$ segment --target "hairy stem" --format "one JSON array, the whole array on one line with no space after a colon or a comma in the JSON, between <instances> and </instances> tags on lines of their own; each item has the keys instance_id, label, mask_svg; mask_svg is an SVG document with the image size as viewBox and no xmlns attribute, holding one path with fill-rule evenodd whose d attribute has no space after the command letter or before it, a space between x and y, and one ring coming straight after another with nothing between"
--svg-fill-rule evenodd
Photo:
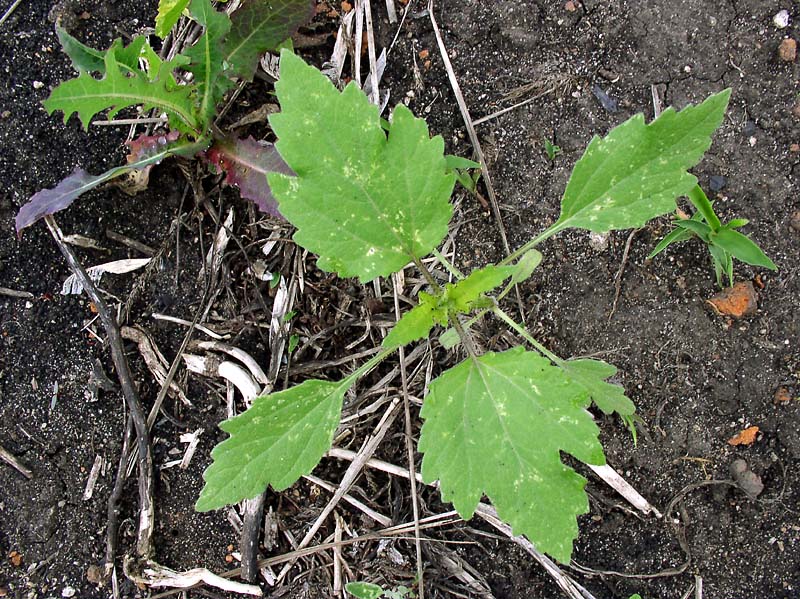
<instances>
[{"instance_id":1,"label":"hairy stem","mask_svg":"<svg viewBox=\"0 0 800 599\"><path fill-rule=\"evenodd\" d=\"M434 248L433 254L442 265L447 270L455 277L460 280L464 278L464 274L449 261L439 250Z\"/></svg>"},{"instance_id":2,"label":"hairy stem","mask_svg":"<svg viewBox=\"0 0 800 599\"><path fill-rule=\"evenodd\" d=\"M491 310L496 316L502 320L528 342L534 349L557 365L561 365L564 361L553 353L549 351L546 347L536 340L523 326L519 324L498 307L496 307Z\"/></svg>"}]
</instances>

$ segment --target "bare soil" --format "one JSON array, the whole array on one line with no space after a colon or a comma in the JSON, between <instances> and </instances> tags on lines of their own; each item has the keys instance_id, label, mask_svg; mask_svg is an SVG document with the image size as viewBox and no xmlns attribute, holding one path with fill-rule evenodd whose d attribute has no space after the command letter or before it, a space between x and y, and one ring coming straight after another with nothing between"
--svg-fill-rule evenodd
<instances>
[{"instance_id":1,"label":"bare soil","mask_svg":"<svg viewBox=\"0 0 800 599\"><path fill-rule=\"evenodd\" d=\"M520 290L528 328L560 356L595 355L613 363L641 418L637 445L618 420L598 416L609 462L658 508L674 507L662 519L638 516L587 469L592 511L581 519L573 564L564 569L599 599L685 598L701 579L705 598L800 598L800 480L800 334L800 222L796 167L800 159L799 63L778 57L781 40L800 37L800 11L792 3L768 0L563 2L448 0L437 6L437 18L473 120L532 98L530 102L478 125L512 249L555 221L568 174L589 140L640 111L653 118L652 85L665 104L681 108L728 86L734 90L728 115L695 175L714 193L719 214L751 219L746 229L780 268L775 274L736 264L736 279L756 282L758 310L740 320L719 316L706 303L717 291L707 251L697 243L682 244L651 261L645 258L670 225L662 218L634 234L625 260L629 232L614 233L600 247L584 232L569 232L543 243L544 264ZM31 193L55 184L79 165L94 173L124 161L125 127L92 127L45 114L39 102L73 71L58 45L51 20L60 16L72 35L101 48L154 22L155 2L64 0L58 4L23 2L0 28L0 235L0 286L32 293L32 298L0 297L0 444L33 471L30 480L0 462L0 597L108 597L112 590L87 578L87 570L104 562L107 499L115 478L126 414L118 386L92 394L88 381L99 366L115 381L100 325L86 298L59 294L68 269L43 225L15 237L12 217ZM169 361L176 355L186 328L150 317L154 311L192 320L197 310L212 305L207 321L265 365L270 358L266 336L274 290L247 272L265 238L280 224L255 218L249 203L205 180L210 206L223 216L232 208L242 247L230 245L216 295L198 274L217 229L207 205L196 205L180 169L169 163L154 170L149 189L132 200L113 187L90 193L58 218L63 230L100 241L105 250L79 250L85 265L142 255L106 237L109 229L161 250L147 273L104 279L101 286L131 308L125 323L146 327ZM225 408L225 389L217 381L180 373L192 407L169 398L155 428L157 560L176 569L228 570L238 536L226 510L200 515L193 508ZM312 259L283 242L267 266L288 275L303 261L306 277L293 325L301 344L280 384L298 381L319 363L315 376L337 377L351 365L330 362L369 347L377 328L393 319L390 285L364 287L317 271ZM560 598L556 585L515 545L476 520L428 532L423 552L428 596L474 596L446 565L459 560L498 598ZM422 4L412 7L388 60L384 84L391 90L390 105L404 101L446 140L450 152L470 156L472 150ZM497 221L475 198L458 191L453 235L457 266L469 268L503 256ZM303 535L331 495L303 480L267 500L280 530L277 540L263 539L263 556L284 554ZM406 538L352 545L343 552L356 578L413 586L416 567L414 542ZM405 481L367 471L351 493L397 523L411 521L411 502ZM331 596L331 555L324 553L298 562L282 588L262 587L269 597ZM120 552L130 551L135 540L137 499L134 473L124 494ZM726 483L735 459L743 459L765 486L756 499ZM334 22L323 15L303 33L321 38L322 45L302 52L318 66L330 55ZM378 458L405 466L402 415L378 451ZM269 100L269 84L259 80L248 89L227 119L232 121ZM160 390L132 344L129 353L147 410ZM180 434L202 430L200 446L187 469L162 467L185 451ZM337 510L354 536L380 528L344 503ZM382 413L359 418L341 443L357 449ZM388 24L382 3L373 2L379 48L390 45L397 26ZM479 330L486 350L504 349L509 342L491 322ZM458 359L434 343L427 353L434 373ZM434 491L421 491L422 516L447 511ZM749 425L761 430L752 446L731 446L727 440ZM315 473L334 483L347 465L326 458ZM90 469L99 455L104 465L91 499L82 499ZM132 586L117 567L121 597L146 597L157 592ZM781 9L789 10L790 26L779 30L772 18ZM544 154L544 137L562 148L553 162ZM374 398L350 398L347 414L373 402ZM214 589L195 589L188 596L221 596ZM365 390L393 367L388 365L363 384ZM332 520L318 535L319 543L334 531ZM264 137L266 128L257 126L247 132ZM411 382L424 383L424 369Z\"/></svg>"}]
</instances>

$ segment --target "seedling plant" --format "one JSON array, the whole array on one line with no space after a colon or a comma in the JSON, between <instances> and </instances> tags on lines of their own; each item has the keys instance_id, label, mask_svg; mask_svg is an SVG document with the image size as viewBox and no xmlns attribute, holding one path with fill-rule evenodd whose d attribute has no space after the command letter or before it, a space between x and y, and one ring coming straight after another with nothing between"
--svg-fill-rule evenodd
<instances>
[{"instance_id":1,"label":"seedling plant","mask_svg":"<svg viewBox=\"0 0 800 599\"><path fill-rule=\"evenodd\" d=\"M295 175L271 174L267 178L282 215L297 228L293 241L317 255L318 268L367 282L415 264L429 284L418 296L418 306L405 313L383 341L381 352L341 381L310 379L286 390L258 398L250 409L220 425L230 436L216 447L196 509L209 510L261 494L268 485L281 491L312 470L330 446L340 418L344 395L360 379L401 346L431 337L434 327L444 327L443 344L461 343L468 357L432 381L421 411L422 427L417 449L423 454L422 475L426 482L439 481L442 496L468 520L484 494L491 499L499 515L543 550L564 563L569 561L577 531L576 517L588 510L584 478L562 462L561 451L591 465L605 462L598 429L587 409L591 403L631 424L635 408L620 386L607 381L616 374L616 367L596 359L562 359L543 346L499 306L512 286L530 277L542 258L535 246L562 230L577 228L600 233L639 226L674 209L676 197L691 193L698 181L686 171L701 159L724 115L730 93L728 89L680 112L669 109L649 125L638 114L602 139L595 137L574 169L561 202L561 217L550 227L499 263L462 274L438 252L452 215L450 199L456 179L453 167L471 165L445 155L442 137L430 137L426 123L400 104L392 113L387 133L377 110L353 82L340 92L318 71L287 50L282 51L276 91L282 111L270 117L278 151ZM527 344L501 352L480 353L470 337L470 325L490 314L509 326ZM453 275L455 281L441 286L422 261L431 252Z\"/></svg>"},{"instance_id":2,"label":"seedling plant","mask_svg":"<svg viewBox=\"0 0 800 599\"><path fill-rule=\"evenodd\" d=\"M239 187L242 196L254 201L263 212L278 214L266 181L268 171L290 172L271 145L256 142L252 137L240 138L222 132L215 125L216 114L224 96L240 82L252 79L263 53L276 50L304 23L313 15L314 0L283 0L279 3L244 0L231 16L212 7L210 0L161 0L155 32L164 38L184 12L203 30L196 42L168 60L162 59L152 48L146 35L138 35L126 46L117 38L105 52L84 45L58 25L56 29L61 45L80 75L57 86L43 103L48 112L63 111L65 123L75 112L86 130L96 114L107 110L110 120L123 108L155 109L166 118L167 132L140 136L129 143L128 163L94 176L79 168L53 188L39 191L21 208L16 218L16 228L18 233L41 218L64 209L83 194L103 184L123 176L130 177L132 185L122 188L136 191L145 186L151 167L172 156L192 157L202 155L207 161L226 174L225 182Z\"/></svg>"},{"instance_id":3,"label":"seedling plant","mask_svg":"<svg viewBox=\"0 0 800 599\"><path fill-rule=\"evenodd\" d=\"M736 230L748 224L748 219L734 218L724 225L715 212L712 204L701 187L697 184L687 195L697 211L690 218L678 210L676 220L674 221L675 229L661 240L648 257L653 258L672 244L681 242L696 237L706 244L711 256L718 286L723 287L723 274L727 276L728 285L732 286L734 282L732 257L754 266L777 270L776 266L751 239Z\"/></svg>"},{"instance_id":4,"label":"seedling plant","mask_svg":"<svg viewBox=\"0 0 800 599\"><path fill-rule=\"evenodd\" d=\"M398 348L431 337L436 326L445 328L439 339L446 348L460 344L468 357L432 381L420 413L423 422L417 449L423 454L422 475L426 482L439 481L442 497L468 520L485 494L503 519L556 559L568 563L578 531L576 517L588 511L584 478L562 462L561 451L589 465L605 463L598 428L587 409L592 403L606 414L616 413L633 429L634 406L622 387L609 381L617 368L598 359L563 359L550 351L502 309L500 302L513 287L531 276L543 258L536 246L567 228L601 232L638 227L673 210L676 198L687 194L698 208L698 216L675 222L678 227L655 251L693 234L706 241L718 267L730 275L731 255L752 264L774 267L758 248L735 230L744 222L720 223L689 170L700 161L725 113L731 91L725 90L679 112L669 108L648 125L640 113L614 129L604 138L594 137L571 174L556 222L500 262L463 274L438 252L453 213L450 199L456 180L474 189L473 161L445 155L442 137L430 137L426 123L401 104L394 109L388 125L354 82L340 91L321 73L285 48L280 55L280 78L275 87L282 111L269 117L280 156L253 141L222 136L213 125L217 105L237 80L252 78L260 52L277 47L305 17L309 2L283 2L297 9L283 20L261 13L262 2L244 2L231 18L213 9L209 0L190 0L187 13L204 28L197 42L169 61L160 59L143 36L124 46L118 41L103 53L87 48L61 31L59 37L81 75L57 87L44 104L49 111L77 112L84 127L100 111L131 106L154 107L168 115L170 133L138 140L129 164L96 177L77 171L53 189L37 193L16 217L18 230L66 206L85 191L128 171L145 169L170 155L193 155L206 150L207 159L227 170L228 181L253 192L263 210L275 210L266 199L271 189L280 215L296 227L294 242L317 255L318 268L365 283L415 265L429 284L386 337L378 354L340 381L310 379L286 390L259 397L247 411L219 425L231 436L215 447L196 508L204 512L259 495L269 486L282 491L313 469L330 447L339 423L344 394ZM525 344L504 351L480 353L469 332L477 320L491 315L515 332ZM454 278L442 286L422 261L432 253ZM168 31L177 16L166 9L158 30ZM187 71L194 77L188 85L181 79Z\"/></svg>"}]
</instances>

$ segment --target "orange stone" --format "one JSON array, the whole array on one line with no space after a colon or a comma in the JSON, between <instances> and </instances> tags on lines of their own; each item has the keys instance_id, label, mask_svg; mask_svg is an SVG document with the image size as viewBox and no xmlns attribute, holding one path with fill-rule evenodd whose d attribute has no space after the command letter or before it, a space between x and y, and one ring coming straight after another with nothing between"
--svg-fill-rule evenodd
<instances>
[{"instance_id":1,"label":"orange stone","mask_svg":"<svg viewBox=\"0 0 800 599\"><path fill-rule=\"evenodd\" d=\"M711 298L708 302L717 314L738 318L755 313L757 306L757 294L751 281L737 283L732 287L724 290Z\"/></svg>"},{"instance_id":2,"label":"orange stone","mask_svg":"<svg viewBox=\"0 0 800 599\"><path fill-rule=\"evenodd\" d=\"M733 446L744 445L749 446L753 444L760 429L758 426L751 426L741 431L735 436L728 440L728 444Z\"/></svg>"}]
</instances>

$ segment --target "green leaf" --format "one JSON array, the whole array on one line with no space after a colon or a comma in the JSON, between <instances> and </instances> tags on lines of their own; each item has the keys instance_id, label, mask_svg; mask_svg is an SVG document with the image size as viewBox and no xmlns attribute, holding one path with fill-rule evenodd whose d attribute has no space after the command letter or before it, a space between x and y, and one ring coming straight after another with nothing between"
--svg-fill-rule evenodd
<instances>
[{"instance_id":1,"label":"green leaf","mask_svg":"<svg viewBox=\"0 0 800 599\"><path fill-rule=\"evenodd\" d=\"M561 462L560 452L564 451L589 464L605 464L598 436L599 431L586 409L588 394L564 375L564 371L539 355L516 348L502 353L489 353L477 358L469 358L433 381L420 413L424 420L418 448L423 453L422 474L426 483L439 479L443 500L451 502L462 517L469 520L484 493L491 499L501 517L513 527L515 534L525 534L541 550L566 563L570 558L573 540L578 533L576 517L589 509L584 491L585 479Z\"/></svg>"},{"instance_id":2,"label":"green leaf","mask_svg":"<svg viewBox=\"0 0 800 599\"><path fill-rule=\"evenodd\" d=\"M183 12L189 4L189 0L159 0L158 12L156 17L155 26L155 32L157 36L163 39L167 36L172 28L177 22Z\"/></svg>"},{"instance_id":3,"label":"green leaf","mask_svg":"<svg viewBox=\"0 0 800 599\"><path fill-rule=\"evenodd\" d=\"M692 238L693 234L690 230L681 228L676 228L665 236L656 246L647 258L651 259L666 249L670 245L688 240Z\"/></svg>"},{"instance_id":4,"label":"green leaf","mask_svg":"<svg viewBox=\"0 0 800 599\"><path fill-rule=\"evenodd\" d=\"M440 306L439 297L428 294L420 291L419 296L420 303L412 309L405 313L383 341L382 346L386 348L399 347L428 336L435 323L447 324L447 310Z\"/></svg>"},{"instance_id":5,"label":"green leaf","mask_svg":"<svg viewBox=\"0 0 800 599\"><path fill-rule=\"evenodd\" d=\"M454 284L448 283L439 295L431 295L420 291L420 303L401 318L383 342L383 347L388 348L398 347L419 339L427 337L435 324L446 325L449 316L470 312L483 294L497 287L514 272L516 267L504 267L489 265L483 268L475 270L466 278Z\"/></svg>"},{"instance_id":6,"label":"green leaf","mask_svg":"<svg viewBox=\"0 0 800 599\"><path fill-rule=\"evenodd\" d=\"M352 582L345 585L345 590L352 595L360 599L379 599L383 594L383 589L379 585L363 582Z\"/></svg>"},{"instance_id":7,"label":"green leaf","mask_svg":"<svg viewBox=\"0 0 800 599\"><path fill-rule=\"evenodd\" d=\"M705 242L708 243L712 232L711 227L704 222L692 219L679 219L674 222L675 226L688 231L696 235Z\"/></svg>"},{"instance_id":8,"label":"green leaf","mask_svg":"<svg viewBox=\"0 0 800 599\"><path fill-rule=\"evenodd\" d=\"M345 277L358 277L363 282L398 271L411 261L430 253L444 238L452 211L449 200L454 184L453 174L446 174L443 139L438 136L431 139L425 121L414 117L402 104L395 109L388 139L380 125L378 110L352 82L340 93L326 77L285 49L281 54L281 78L275 85L283 112L270 116L270 123L278 138L276 148L298 177L269 174L269 183L282 214L298 228L293 239L302 247L319 254L318 267Z\"/></svg>"},{"instance_id":9,"label":"green leaf","mask_svg":"<svg viewBox=\"0 0 800 599\"><path fill-rule=\"evenodd\" d=\"M635 412L635 407L633 403L625 394L624 388L619 385L606 382L608 378L613 377L617 371L616 367L601 360L587 359L576 359L563 361L560 365L566 372L570 380L584 389L600 410L607 414L618 413L621 417L632 416Z\"/></svg>"},{"instance_id":10,"label":"green leaf","mask_svg":"<svg viewBox=\"0 0 800 599\"><path fill-rule=\"evenodd\" d=\"M724 249L734 257L741 261L754 266L759 266L773 270L777 270L777 266L764 253L757 244L752 241L746 236L736 231L724 227L711 235L711 239L714 244Z\"/></svg>"},{"instance_id":11,"label":"green leaf","mask_svg":"<svg viewBox=\"0 0 800 599\"><path fill-rule=\"evenodd\" d=\"M464 279L455 283L446 283L442 299L442 304L449 313L466 313L472 310L476 301L485 293L499 286L516 271L516 266L501 266L490 265L473 271Z\"/></svg>"},{"instance_id":12,"label":"green leaf","mask_svg":"<svg viewBox=\"0 0 800 599\"><path fill-rule=\"evenodd\" d=\"M749 223L748 219L741 218L733 219L723 226L726 228L731 229L737 229L743 227Z\"/></svg>"},{"instance_id":13,"label":"green leaf","mask_svg":"<svg viewBox=\"0 0 800 599\"><path fill-rule=\"evenodd\" d=\"M699 184L693 187L689 192L688 197L699 213L713 231L717 231L721 227L721 223L713 208L712 200L710 201Z\"/></svg>"},{"instance_id":14,"label":"green leaf","mask_svg":"<svg viewBox=\"0 0 800 599\"><path fill-rule=\"evenodd\" d=\"M446 168L450 170L455 170L480 169L481 167L480 163L468 159L460 156L447 154L445 157Z\"/></svg>"},{"instance_id":15,"label":"green leaf","mask_svg":"<svg viewBox=\"0 0 800 599\"><path fill-rule=\"evenodd\" d=\"M734 284L732 258L730 254L720 246L710 243L707 247L711 255L715 271L715 276L718 287L723 289L723 274L727 274L730 287Z\"/></svg>"},{"instance_id":16,"label":"green leaf","mask_svg":"<svg viewBox=\"0 0 800 599\"><path fill-rule=\"evenodd\" d=\"M544 146L546 154L549 160L553 161L559 152L560 154L561 148L552 142L546 137L544 137Z\"/></svg>"},{"instance_id":17,"label":"green leaf","mask_svg":"<svg viewBox=\"0 0 800 599\"><path fill-rule=\"evenodd\" d=\"M457 346L460 342L460 338L457 331L453 328L449 328L443 333L439 337L439 341L442 346L446 349L451 349Z\"/></svg>"},{"instance_id":18,"label":"green leaf","mask_svg":"<svg viewBox=\"0 0 800 599\"><path fill-rule=\"evenodd\" d=\"M85 45L75 38L70 35L67 31L58 25L56 25L56 33L63 50L69 57L75 69L80 72L104 72L105 68L104 61L105 52L90 47Z\"/></svg>"},{"instance_id":19,"label":"green leaf","mask_svg":"<svg viewBox=\"0 0 800 599\"><path fill-rule=\"evenodd\" d=\"M250 80L255 72L262 54L268 51L274 51L302 25L310 20L314 13L315 2L311 0L243 0L242 5L231 15L232 27L224 45L225 60L230 66L232 74L243 79Z\"/></svg>"},{"instance_id":20,"label":"green leaf","mask_svg":"<svg viewBox=\"0 0 800 599\"><path fill-rule=\"evenodd\" d=\"M537 250L531 249L523 255L520 259L514 266L514 271L511 279L510 284L516 284L528 279L539 265L543 258L542 254Z\"/></svg>"},{"instance_id":21,"label":"green leaf","mask_svg":"<svg viewBox=\"0 0 800 599\"><path fill-rule=\"evenodd\" d=\"M105 67L105 76L99 80L84 72L74 79L64 82L55 88L48 99L43 103L49 114L59 109L64 112L64 123L76 111L86 130L93 116L109 108L109 119L124 107L142 105L145 110L156 107L168 113L172 125L197 131L197 121L193 112L194 108L190 88L186 86L175 86L170 72L175 63L162 63L157 79L150 81L146 73L139 71L124 73L121 69L113 47L106 52L104 61Z\"/></svg>"},{"instance_id":22,"label":"green leaf","mask_svg":"<svg viewBox=\"0 0 800 599\"><path fill-rule=\"evenodd\" d=\"M211 453L214 460L204 473L205 485L195 506L198 511L207 511L257 496L270 485L277 491L288 488L302 475L310 473L330 447L335 429L339 424L344 393L353 382L348 379L336 383L311 379L287 390L257 398L245 413L223 422L219 426L231 436L216 446Z\"/></svg>"},{"instance_id":23,"label":"green leaf","mask_svg":"<svg viewBox=\"0 0 800 599\"><path fill-rule=\"evenodd\" d=\"M686 171L698 162L711 144L711 135L722 121L730 94L728 89L710 97L700 105L688 107L678 113L670 107L650 124L645 124L643 115L638 114L614 129L603 139L594 137L574 169L562 200L561 216L553 228L560 230L569 227L584 228L596 233L641 226L649 220L672 210L676 197L688 194L696 184L696 178Z\"/></svg>"},{"instance_id":24,"label":"green leaf","mask_svg":"<svg viewBox=\"0 0 800 599\"><path fill-rule=\"evenodd\" d=\"M198 112L203 123L210 123L214 117L216 106L226 91L233 86L234 82L222 75L223 61L222 40L231 28L231 21L227 14L215 10L212 6L210 0L192 0L189 8L192 18L204 27L205 31L195 44L184 50L184 55L191 60L185 69L193 73L198 99Z\"/></svg>"}]
</instances>

